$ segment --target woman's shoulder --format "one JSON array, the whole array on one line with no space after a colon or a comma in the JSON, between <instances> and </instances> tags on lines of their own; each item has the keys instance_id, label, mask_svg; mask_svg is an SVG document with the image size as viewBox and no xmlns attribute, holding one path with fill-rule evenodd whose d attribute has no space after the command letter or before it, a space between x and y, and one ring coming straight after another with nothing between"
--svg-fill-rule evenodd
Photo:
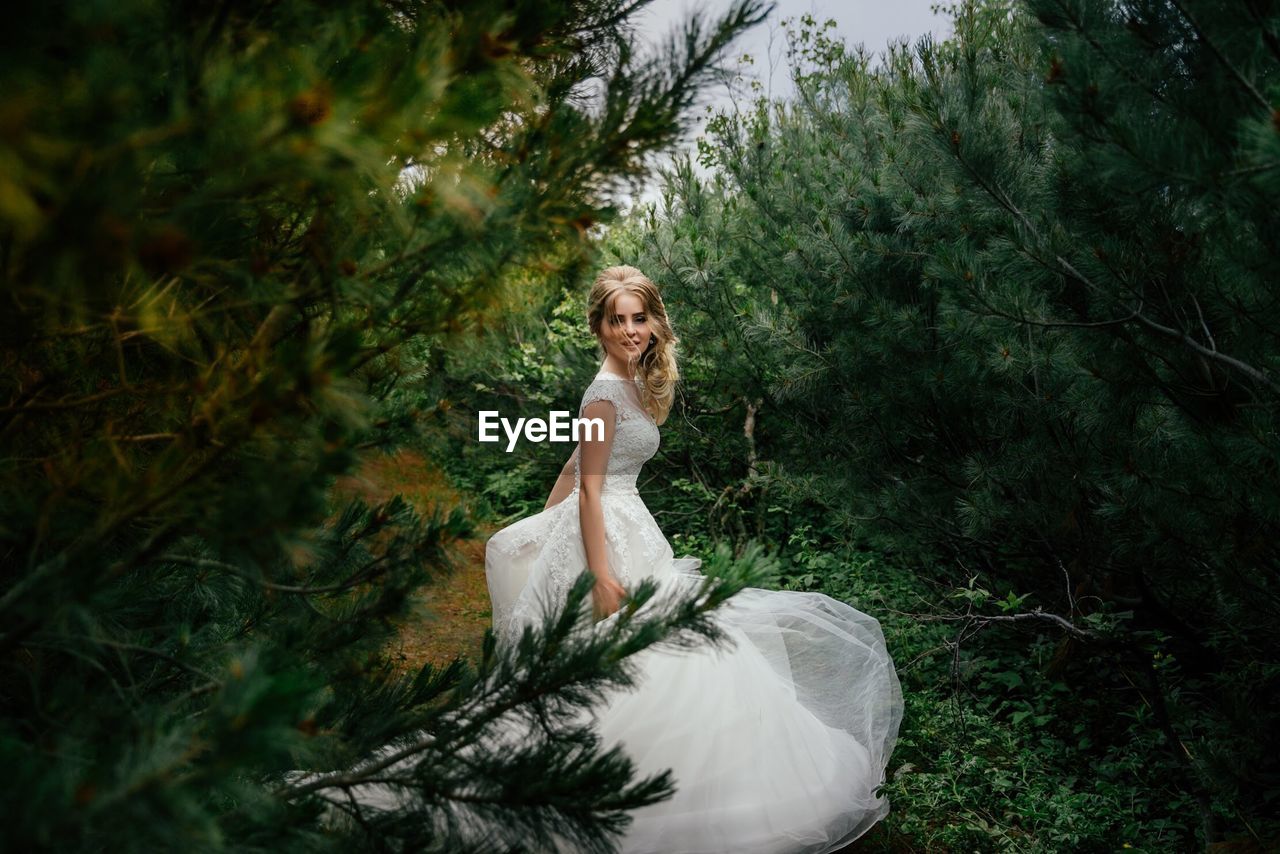
<instances>
[{"instance_id":1,"label":"woman's shoulder","mask_svg":"<svg viewBox=\"0 0 1280 854\"><path fill-rule=\"evenodd\" d=\"M636 409L638 404L634 383L616 375L602 371L595 376L584 391L579 408L580 413L590 403L602 400L612 402L620 418Z\"/></svg>"}]
</instances>

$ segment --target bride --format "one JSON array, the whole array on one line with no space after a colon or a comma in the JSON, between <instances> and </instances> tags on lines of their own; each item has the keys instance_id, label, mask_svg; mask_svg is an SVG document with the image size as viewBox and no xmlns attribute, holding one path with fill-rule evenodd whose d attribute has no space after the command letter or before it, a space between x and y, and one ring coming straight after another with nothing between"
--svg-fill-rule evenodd
<instances>
[{"instance_id":1,"label":"bride","mask_svg":"<svg viewBox=\"0 0 1280 854\"><path fill-rule=\"evenodd\" d=\"M613 694L592 714L604 748L620 743L642 776L671 769L677 790L671 798L634 811L619 850L633 854L825 854L849 845L889 812L888 799L876 793L897 737L903 707L899 684L878 620L822 593L744 588L712 613L733 644L693 651L649 647L632 657L640 675L634 688ZM643 577L671 589L702 575L698 558L677 558L638 493L636 476L659 447L659 428L671 410L677 373L674 336L656 286L633 266L604 269L588 295L588 321L605 354L603 366L582 397L579 416L603 420L603 438L591 434L575 448L543 510L493 534L486 547L486 574L498 642L515 643L526 625L537 625L585 569L596 576L591 601L596 619L608 619Z\"/></svg>"}]
</instances>

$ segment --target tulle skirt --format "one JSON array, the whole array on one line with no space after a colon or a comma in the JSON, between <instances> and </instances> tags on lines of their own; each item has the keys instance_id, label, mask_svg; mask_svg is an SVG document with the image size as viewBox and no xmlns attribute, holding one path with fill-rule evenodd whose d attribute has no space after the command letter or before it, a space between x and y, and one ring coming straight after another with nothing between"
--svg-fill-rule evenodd
<instances>
[{"instance_id":1,"label":"tulle skirt","mask_svg":"<svg viewBox=\"0 0 1280 854\"><path fill-rule=\"evenodd\" d=\"M731 643L689 650L653 647L631 658L639 677L634 688L615 691L593 709L592 718L606 748L620 744L636 765L639 778L671 769L676 790L672 798L635 810L619 851L635 854L828 854L852 843L889 812L888 800L875 790L883 782L902 716L902 692L877 619L822 593L745 588L711 613ZM549 606L586 565L574 495L564 502L497 532L486 549L486 567L498 635L505 638ZM701 583L697 558L676 558L638 495L605 495L604 508L611 569L625 587L651 576L659 583L659 596L680 595Z\"/></svg>"}]
</instances>

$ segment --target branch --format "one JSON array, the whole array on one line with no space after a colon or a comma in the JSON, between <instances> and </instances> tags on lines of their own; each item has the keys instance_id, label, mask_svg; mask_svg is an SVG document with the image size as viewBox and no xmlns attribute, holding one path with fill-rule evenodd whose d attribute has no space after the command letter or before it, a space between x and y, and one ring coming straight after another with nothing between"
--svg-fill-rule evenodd
<instances>
[{"instance_id":1,"label":"branch","mask_svg":"<svg viewBox=\"0 0 1280 854\"><path fill-rule=\"evenodd\" d=\"M1159 324L1139 312L1133 315L1133 319L1150 329L1177 340L1201 356L1231 367L1280 394L1280 384L1270 378L1266 372L1216 350L1205 347L1184 332ZM1037 242L1044 243L1040 233L1025 214L997 187L988 184L983 178L957 151L955 156L983 190L1014 216ZM1061 268L1077 281L1099 294L1106 295L1106 291L1077 269L1066 259L1054 252L1053 258Z\"/></svg>"},{"instance_id":2,"label":"branch","mask_svg":"<svg viewBox=\"0 0 1280 854\"><path fill-rule=\"evenodd\" d=\"M84 397L71 399L63 398L56 401L44 402L36 401L24 404L0 407L0 414L6 414L16 412L51 411L75 408L108 399L133 389L122 387L117 387Z\"/></svg>"},{"instance_id":3,"label":"branch","mask_svg":"<svg viewBox=\"0 0 1280 854\"><path fill-rule=\"evenodd\" d=\"M594 21L579 27L567 31L566 35L577 35L590 32L594 30L607 30L615 27L622 23L641 7L648 4L649 0L634 0L629 4L624 6L613 14L606 18L598 21Z\"/></svg>"},{"instance_id":4,"label":"branch","mask_svg":"<svg viewBox=\"0 0 1280 854\"><path fill-rule=\"evenodd\" d=\"M86 637L80 639L100 644L124 651L136 652L156 657L166 661L183 670L207 680L208 684L201 686L200 691L211 690L209 685L218 686L222 683L206 672L192 665L186 663L166 653L149 647L97 638Z\"/></svg>"},{"instance_id":5,"label":"branch","mask_svg":"<svg viewBox=\"0 0 1280 854\"><path fill-rule=\"evenodd\" d=\"M295 797L322 789L333 788L342 788L377 781L376 773L384 770L402 760L407 759L434 746L437 740L431 735L425 735L405 747L390 753L382 759L361 768L319 776L310 782L286 787L282 790L282 794L288 797Z\"/></svg>"},{"instance_id":6,"label":"branch","mask_svg":"<svg viewBox=\"0 0 1280 854\"><path fill-rule=\"evenodd\" d=\"M1100 328L1123 324L1138 317L1145 301L1140 301L1138 308L1125 317L1115 318L1103 321L1089 322L1055 321L1036 320L1022 316L1010 314L997 309L986 300L981 297L975 289L970 289L969 293L988 310L990 314L1012 320L1024 325L1048 328L1063 327L1088 328Z\"/></svg>"},{"instance_id":7,"label":"branch","mask_svg":"<svg viewBox=\"0 0 1280 854\"><path fill-rule=\"evenodd\" d=\"M390 555L384 555L372 561L342 582L320 587L285 585L258 578L234 565L215 560L186 555L166 554L159 558L169 562L196 567L226 571L271 590L294 594L308 595L326 593L342 592L370 579L370 570L387 560Z\"/></svg>"},{"instance_id":8,"label":"branch","mask_svg":"<svg viewBox=\"0 0 1280 854\"><path fill-rule=\"evenodd\" d=\"M1208 37L1194 17L1180 0L1171 0L1172 5L1177 9L1192 27L1200 41L1208 48L1235 79L1252 97L1264 110L1270 113L1272 108L1268 101L1257 90L1252 84L1229 60ZM1264 32L1268 29L1263 27Z\"/></svg>"},{"instance_id":9,"label":"branch","mask_svg":"<svg viewBox=\"0 0 1280 854\"><path fill-rule=\"evenodd\" d=\"M1135 318L1142 324L1155 331L1180 341L1191 349L1204 357L1232 367L1280 394L1280 384L1270 378L1267 373L1235 358L1203 346L1184 332L1160 324L1140 314Z\"/></svg>"},{"instance_id":10,"label":"branch","mask_svg":"<svg viewBox=\"0 0 1280 854\"><path fill-rule=\"evenodd\" d=\"M196 463L187 474L116 516L103 519L98 525L84 533L60 552L47 559L31 570L0 597L0 614L10 610L25 596L49 579L58 575L84 552L105 541L115 531L126 524L149 513L153 508L184 488L196 482L203 473L222 459L232 446L226 444ZM29 631L49 617L46 612L38 612L23 624L22 631ZM19 631L11 631L0 643L0 652L16 643L20 636ZM122 559L117 561L109 571L113 574L118 571L123 572L130 562Z\"/></svg>"},{"instance_id":11,"label":"branch","mask_svg":"<svg viewBox=\"0 0 1280 854\"><path fill-rule=\"evenodd\" d=\"M975 614L929 615L919 617L923 621L962 621L980 628L992 623L1046 622L1061 628L1071 636L1083 641L1093 643L1108 643L1109 639L1093 631L1079 627L1073 622L1059 615L1043 611L1040 607L1032 611L1011 615L979 615Z\"/></svg>"},{"instance_id":12,"label":"branch","mask_svg":"<svg viewBox=\"0 0 1280 854\"><path fill-rule=\"evenodd\" d=\"M661 608L653 598L660 589L650 580L643 581L628 605L604 634L588 634L577 652L578 659L593 663L587 674L573 666L545 672L545 657L560 647L578 625L575 616L589 589L588 576L584 571L556 612L545 618L540 633L526 626L525 640L541 640L543 647L526 647L523 640L515 658L500 657L490 669L477 674L477 693L446 713L445 722L452 727L443 737L419 731L416 739L370 763L343 771L319 775L308 782L287 784L278 791L287 799L326 788L342 788L367 782L389 767L431 749L446 751L453 745L466 741L498 719L545 696L557 694L570 686L589 687L602 680L626 686L633 684L625 658L648 648L680 641L690 632L703 634L703 626L716 633L715 623L703 623L705 615L741 587L716 576L705 576L693 597L664 603ZM657 610L649 622L637 622L638 614L652 601ZM533 670L526 670L520 665L533 655ZM651 630L666 625L667 631L655 637ZM679 625L683 620L693 620L689 624Z\"/></svg>"}]
</instances>

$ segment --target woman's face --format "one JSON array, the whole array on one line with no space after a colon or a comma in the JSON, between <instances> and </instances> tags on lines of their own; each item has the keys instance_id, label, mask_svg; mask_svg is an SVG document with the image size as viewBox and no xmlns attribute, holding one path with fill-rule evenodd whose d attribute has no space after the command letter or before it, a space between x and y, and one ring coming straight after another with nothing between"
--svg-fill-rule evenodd
<instances>
[{"instance_id":1,"label":"woman's face","mask_svg":"<svg viewBox=\"0 0 1280 854\"><path fill-rule=\"evenodd\" d=\"M607 314L601 328L601 341L607 354L617 363L633 368L648 345L651 334L648 319L642 300L634 294L624 291L615 298L611 317Z\"/></svg>"}]
</instances>

